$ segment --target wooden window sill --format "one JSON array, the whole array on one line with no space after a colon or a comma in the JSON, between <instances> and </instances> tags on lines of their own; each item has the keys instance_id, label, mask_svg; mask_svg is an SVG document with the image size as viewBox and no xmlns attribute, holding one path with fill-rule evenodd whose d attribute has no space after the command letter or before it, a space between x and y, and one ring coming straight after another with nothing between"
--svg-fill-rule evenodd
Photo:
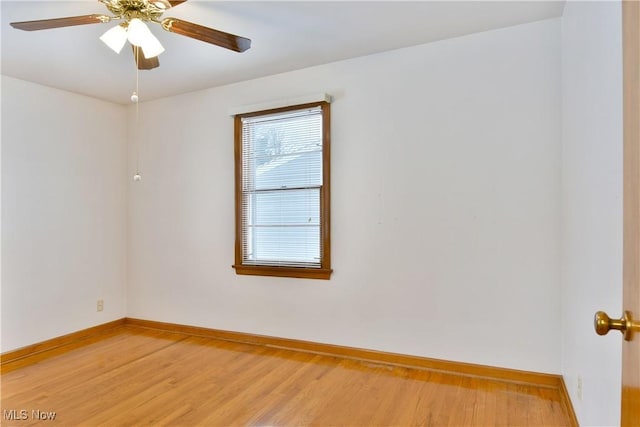
<instances>
[{"instance_id":1,"label":"wooden window sill","mask_svg":"<svg viewBox=\"0 0 640 427\"><path fill-rule=\"evenodd\" d=\"M294 267L262 266L252 265L233 265L233 268L236 270L236 274L243 275L271 276L278 277L303 278L314 279L329 280L333 269L314 268Z\"/></svg>"}]
</instances>

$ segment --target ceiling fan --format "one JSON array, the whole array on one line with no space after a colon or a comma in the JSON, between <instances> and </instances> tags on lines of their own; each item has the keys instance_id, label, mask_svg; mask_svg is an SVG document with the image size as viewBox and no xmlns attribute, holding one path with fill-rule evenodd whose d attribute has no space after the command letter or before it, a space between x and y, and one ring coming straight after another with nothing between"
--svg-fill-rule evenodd
<instances>
[{"instance_id":1,"label":"ceiling fan","mask_svg":"<svg viewBox=\"0 0 640 427\"><path fill-rule=\"evenodd\" d=\"M165 50L160 43L150 31L145 22L150 22L158 24L166 31L189 37L238 52L243 52L250 48L251 40L246 38L175 18L161 18L164 12L171 8L183 3L188 0L97 0L105 6L114 16L93 14L89 15L10 23L12 27L27 31L32 31L79 25L102 23L108 23L114 20L123 21L116 26L110 29L99 38L118 54L128 39L131 44L138 69L147 70L159 67L158 55Z\"/></svg>"}]
</instances>

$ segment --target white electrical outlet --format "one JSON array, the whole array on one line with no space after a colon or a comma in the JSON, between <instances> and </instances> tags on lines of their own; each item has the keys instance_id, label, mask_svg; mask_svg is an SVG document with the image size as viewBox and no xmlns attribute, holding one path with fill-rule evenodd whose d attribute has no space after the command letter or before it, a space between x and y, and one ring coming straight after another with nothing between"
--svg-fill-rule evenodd
<instances>
[{"instance_id":1,"label":"white electrical outlet","mask_svg":"<svg viewBox=\"0 0 640 427\"><path fill-rule=\"evenodd\" d=\"M99 312L103 311L104 307L104 301L102 299L98 299L100 300L97 300L97 311Z\"/></svg>"},{"instance_id":2,"label":"white electrical outlet","mask_svg":"<svg viewBox=\"0 0 640 427\"><path fill-rule=\"evenodd\" d=\"M580 374L577 379L577 385L576 390L578 399L581 400L582 400L583 396L583 382L582 377Z\"/></svg>"}]
</instances>

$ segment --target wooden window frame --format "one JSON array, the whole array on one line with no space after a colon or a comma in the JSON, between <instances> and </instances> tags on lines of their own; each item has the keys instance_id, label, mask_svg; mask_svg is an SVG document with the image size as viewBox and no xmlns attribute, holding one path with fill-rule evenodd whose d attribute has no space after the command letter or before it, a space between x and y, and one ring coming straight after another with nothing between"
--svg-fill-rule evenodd
<instances>
[{"instance_id":1,"label":"wooden window frame","mask_svg":"<svg viewBox=\"0 0 640 427\"><path fill-rule=\"evenodd\" d=\"M329 102L321 101L247 113L239 114L234 117L234 141L235 175L235 260L233 267L238 275L270 276L279 277L301 278L329 280L332 272L331 266L330 201L330 127L331 118ZM323 142L322 160L323 164L323 182L320 192L320 220L321 258L320 267L301 267L243 264L242 246L243 241L242 220L242 124L242 118L265 115L315 107L321 107L323 122L322 134Z\"/></svg>"}]
</instances>

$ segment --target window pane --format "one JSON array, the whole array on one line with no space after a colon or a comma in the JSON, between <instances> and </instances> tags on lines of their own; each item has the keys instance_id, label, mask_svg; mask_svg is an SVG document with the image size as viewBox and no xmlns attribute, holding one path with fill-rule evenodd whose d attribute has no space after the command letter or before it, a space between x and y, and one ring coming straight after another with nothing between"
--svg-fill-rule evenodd
<instances>
[{"instance_id":1,"label":"window pane","mask_svg":"<svg viewBox=\"0 0 640 427\"><path fill-rule=\"evenodd\" d=\"M284 226L264 227L257 226L248 228L249 236L253 242L251 246L253 253L248 254L247 259L251 261L260 261L261 264L282 264L307 263L318 264L320 261L320 228L318 224L315 226L297 226L288 227Z\"/></svg>"},{"instance_id":2,"label":"window pane","mask_svg":"<svg viewBox=\"0 0 640 427\"><path fill-rule=\"evenodd\" d=\"M276 225L320 225L319 189L308 189L306 190L284 190L255 193L252 205L254 211L249 217L249 225L269 226Z\"/></svg>"},{"instance_id":3,"label":"window pane","mask_svg":"<svg viewBox=\"0 0 640 427\"><path fill-rule=\"evenodd\" d=\"M255 189L299 188L303 187L317 186L321 185L322 177L322 151L311 151L298 154L290 154L271 157L268 162L261 165L256 168L255 184Z\"/></svg>"},{"instance_id":4,"label":"window pane","mask_svg":"<svg viewBox=\"0 0 640 427\"><path fill-rule=\"evenodd\" d=\"M243 151L245 155L243 161L244 176L243 185L246 190L261 189L300 188L322 185L322 116L320 108L308 109L265 116L243 118Z\"/></svg>"}]
</instances>

